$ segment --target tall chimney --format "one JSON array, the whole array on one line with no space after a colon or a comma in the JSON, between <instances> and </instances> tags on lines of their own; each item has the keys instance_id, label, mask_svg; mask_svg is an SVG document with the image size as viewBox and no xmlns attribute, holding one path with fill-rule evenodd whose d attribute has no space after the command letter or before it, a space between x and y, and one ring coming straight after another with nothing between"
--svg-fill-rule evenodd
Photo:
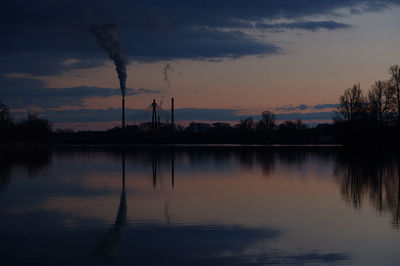
<instances>
[{"instance_id":1,"label":"tall chimney","mask_svg":"<svg viewBox=\"0 0 400 266\"><path fill-rule=\"evenodd\" d=\"M122 128L125 128L125 99L126 98L122 97Z\"/></svg>"},{"instance_id":2,"label":"tall chimney","mask_svg":"<svg viewBox=\"0 0 400 266\"><path fill-rule=\"evenodd\" d=\"M174 132L174 126L175 128L174 123L174 98L171 98L171 127Z\"/></svg>"},{"instance_id":3,"label":"tall chimney","mask_svg":"<svg viewBox=\"0 0 400 266\"><path fill-rule=\"evenodd\" d=\"M156 109L157 103L156 105L155 99L153 99L152 108L153 109L152 112L152 133L155 133L157 125L156 126L157 122L157 118Z\"/></svg>"}]
</instances>

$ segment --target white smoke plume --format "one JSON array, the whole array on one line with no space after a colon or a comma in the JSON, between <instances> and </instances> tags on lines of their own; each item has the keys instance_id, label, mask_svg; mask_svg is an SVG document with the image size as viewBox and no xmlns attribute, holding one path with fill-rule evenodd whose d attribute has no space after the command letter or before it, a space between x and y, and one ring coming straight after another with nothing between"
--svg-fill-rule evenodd
<instances>
[{"instance_id":1,"label":"white smoke plume","mask_svg":"<svg viewBox=\"0 0 400 266\"><path fill-rule=\"evenodd\" d=\"M170 87L170 83L169 74L170 71L173 71L173 69L171 65L169 64L171 63L167 63L164 68L163 71L164 76L164 80L167 85L167 87Z\"/></svg>"},{"instance_id":2,"label":"white smoke plume","mask_svg":"<svg viewBox=\"0 0 400 266\"><path fill-rule=\"evenodd\" d=\"M162 109L162 106L164 102L164 96L162 97L161 98L159 102L159 108Z\"/></svg>"},{"instance_id":3,"label":"white smoke plume","mask_svg":"<svg viewBox=\"0 0 400 266\"><path fill-rule=\"evenodd\" d=\"M122 96L125 97L126 89L126 78L127 80L126 68L127 60L123 52L122 45L118 38L120 33L120 28L118 24L114 23L108 23L106 24L96 24L92 26L90 30L96 37L98 42L104 50L108 53L109 57L113 60L118 74Z\"/></svg>"}]
</instances>

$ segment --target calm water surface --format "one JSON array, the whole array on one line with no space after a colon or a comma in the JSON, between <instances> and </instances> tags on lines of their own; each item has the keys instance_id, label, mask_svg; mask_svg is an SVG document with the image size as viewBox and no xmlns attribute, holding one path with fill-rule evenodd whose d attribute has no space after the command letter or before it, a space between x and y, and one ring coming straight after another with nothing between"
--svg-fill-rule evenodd
<instances>
[{"instance_id":1,"label":"calm water surface","mask_svg":"<svg viewBox=\"0 0 400 266\"><path fill-rule=\"evenodd\" d=\"M90 151L78 150L46 152L0 152L0 265L204 265L327 264L352 265L400 265L400 232L399 228L400 208L399 158L395 155L373 156L346 153L340 150L300 151L267 151L263 148L251 149L203 147L198 149L182 148L173 152L168 150L102 150Z\"/></svg>"}]
</instances>

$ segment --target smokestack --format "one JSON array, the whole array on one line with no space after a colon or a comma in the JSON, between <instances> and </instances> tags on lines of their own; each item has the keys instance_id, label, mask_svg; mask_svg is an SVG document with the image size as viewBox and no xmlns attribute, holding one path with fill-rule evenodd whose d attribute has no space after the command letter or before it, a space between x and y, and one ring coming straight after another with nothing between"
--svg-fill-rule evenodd
<instances>
[{"instance_id":1,"label":"smokestack","mask_svg":"<svg viewBox=\"0 0 400 266\"><path fill-rule=\"evenodd\" d=\"M173 132L174 130L174 126L175 128L174 123L174 98L171 98L171 126Z\"/></svg>"},{"instance_id":2,"label":"smokestack","mask_svg":"<svg viewBox=\"0 0 400 266\"><path fill-rule=\"evenodd\" d=\"M156 105L155 99L153 99L152 108L153 108L152 115L152 131L154 134L156 130L157 116L156 109L157 103Z\"/></svg>"},{"instance_id":3,"label":"smokestack","mask_svg":"<svg viewBox=\"0 0 400 266\"><path fill-rule=\"evenodd\" d=\"M120 28L118 24L114 23L109 23L107 24L96 24L92 26L90 30L95 36L98 42L101 46L108 54L109 58L113 60L115 65L119 80L122 97L122 127L125 128L125 99L124 99L126 91L126 78L127 80L126 68L127 60L124 54L121 43L118 38L119 36Z\"/></svg>"},{"instance_id":4,"label":"smokestack","mask_svg":"<svg viewBox=\"0 0 400 266\"><path fill-rule=\"evenodd\" d=\"M126 98L122 97L122 128L125 128L125 99Z\"/></svg>"}]
</instances>

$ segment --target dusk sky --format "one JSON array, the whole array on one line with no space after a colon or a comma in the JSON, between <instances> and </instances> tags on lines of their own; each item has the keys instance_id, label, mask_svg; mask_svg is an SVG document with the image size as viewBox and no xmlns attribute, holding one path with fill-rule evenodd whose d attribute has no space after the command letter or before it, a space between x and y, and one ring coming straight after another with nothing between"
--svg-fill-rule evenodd
<instances>
[{"instance_id":1,"label":"dusk sky","mask_svg":"<svg viewBox=\"0 0 400 266\"><path fill-rule=\"evenodd\" d=\"M391 65L400 63L400 0L289 0L273 1L217 0L209 1L135 0L131 1L81 0L58 1L50 0L3 0L0 12L0 100L10 108L15 117L25 116L28 110L54 122L55 128L93 129L113 127L120 124L121 93L114 63L100 46L90 29L94 24L115 23L120 26L120 40L128 60L127 73L126 119L128 124L151 120L151 113L147 111L154 97L159 102L163 101L163 109L170 109L170 97L175 97L177 123L188 121L236 121L250 115L256 117L265 109L277 113L280 120L303 118L304 122L329 121L341 93L359 81L363 90L369 89L375 80L386 80L390 77L388 70ZM164 78L163 69L169 63L172 68L168 72L168 83ZM166 111L161 118L168 118Z\"/></svg>"}]
</instances>

